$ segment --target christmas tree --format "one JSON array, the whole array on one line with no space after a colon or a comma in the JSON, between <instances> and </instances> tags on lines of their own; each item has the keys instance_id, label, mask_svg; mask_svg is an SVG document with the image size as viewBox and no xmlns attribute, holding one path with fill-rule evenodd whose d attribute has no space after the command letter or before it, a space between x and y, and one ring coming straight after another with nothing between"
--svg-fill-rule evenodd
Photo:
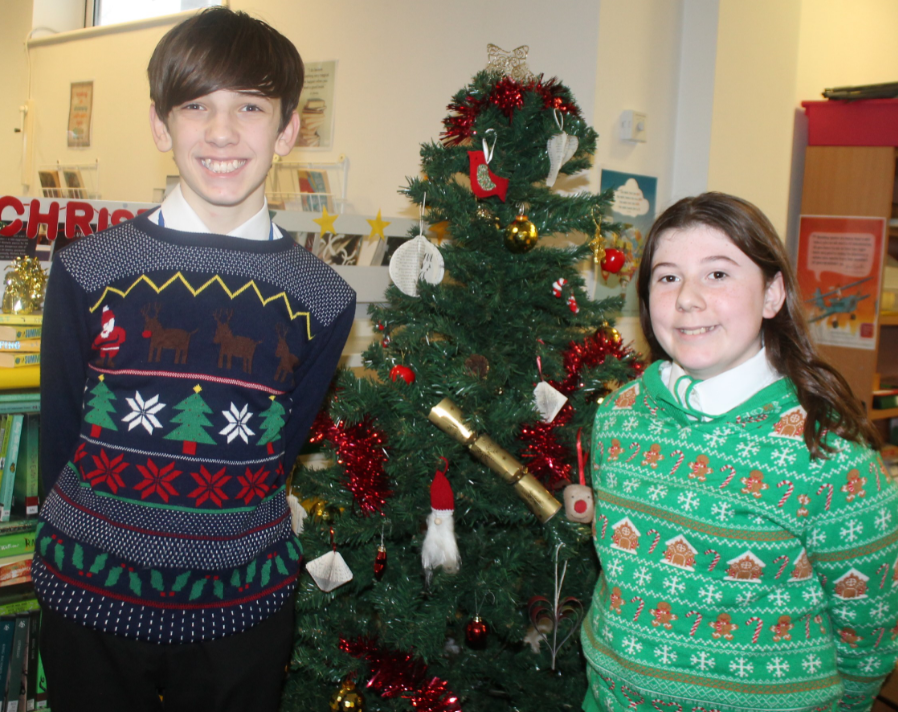
<instances>
[{"instance_id":1,"label":"christmas tree","mask_svg":"<svg viewBox=\"0 0 898 712\"><path fill-rule=\"evenodd\" d=\"M611 320L622 304L617 297L596 304L588 298L579 268L593 258L610 272L621 268L612 237L622 227L606 221L611 195L562 194L552 189L556 173L572 175L589 168L598 135L584 121L572 93L560 81L530 75L520 57L498 57L453 98L440 141L422 146L422 174L403 189L430 225L441 223L450 239L436 247L422 237L411 241L394 258L386 304L370 309L381 336L363 355L371 377L340 374L331 400L314 425L311 440L332 457L328 468L295 470L291 488L309 512L301 538L315 578L301 576L297 601L297 641L283 708L299 710L358 709L360 695L367 710L484 711L578 710L587 688L579 640L579 621L589 604L598 573L588 512L586 524L568 520L559 503L565 485L590 480L585 458L597 401L642 370L637 357L623 346ZM425 571L421 547L445 519L453 522L460 562L442 561L439 547ZM328 568L335 551L350 568L351 582ZM579 239L554 239L560 248L539 244L548 235L567 237L574 233Z\"/></svg>"}]
</instances>

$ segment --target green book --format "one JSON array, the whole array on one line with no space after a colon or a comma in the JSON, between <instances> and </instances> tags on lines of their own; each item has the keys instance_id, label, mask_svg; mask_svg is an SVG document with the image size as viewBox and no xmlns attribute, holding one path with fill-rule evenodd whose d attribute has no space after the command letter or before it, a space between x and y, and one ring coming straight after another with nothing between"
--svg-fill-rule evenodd
<instances>
[{"instance_id":1,"label":"green book","mask_svg":"<svg viewBox=\"0 0 898 712\"><path fill-rule=\"evenodd\" d=\"M32 529L0 534L0 557L6 557L17 556L34 552L35 540L35 532L33 528ZM36 519L31 521L36 524Z\"/></svg>"},{"instance_id":2,"label":"green book","mask_svg":"<svg viewBox=\"0 0 898 712\"><path fill-rule=\"evenodd\" d=\"M31 389L29 390L16 390L4 392L0 391L0 414L39 412L40 408L40 395L39 391Z\"/></svg>"},{"instance_id":3,"label":"green book","mask_svg":"<svg viewBox=\"0 0 898 712\"><path fill-rule=\"evenodd\" d=\"M2 420L2 441L0 441L0 480L2 480L2 471L5 464L5 461L9 438L11 417L8 413L0 416Z\"/></svg>"},{"instance_id":4,"label":"green book","mask_svg":"<svg viewBox=\"0 0 898 712\"><path fill-rule=\"evenodd\" d=\"M40 422L39 415L35 413L25 414L24 429L19 452L18 475L15 479L13 490L13 511L26 517L36 517L38 513L39 459L39 440ZM5 555L0 547L0 556Z\"/></svg>"},{"instance_id":5,"label":"green book","mask_svg":"<svg viewBox=\"0 0 898 712\"><path fill-rule=\"evenodd\" d=\"M11 616L35 611L39 611L39 604L32 590L26 590L12 596L10 602L0 604L0 616Z\"/></svg>"},{"instance_id":6,"label":"green book","mask_svg":"<svg viewBox=\"0 0 898 712\"><path fill-rule=\"evenodd\" d=\"M0 521L10 521L11 509L18 462L19 449L24 421L24 414L17 413L9 416L9 435L3 469L3 476L0 482Z\"/></svg>"},{"instance_id":7,"label":"green book","mask_svg":"<svg viewBox=\"0 0 898 712\"><path fill-rule=\"evenodd\" d=\"M15 625L6 688L6 692L3 707L3 712L18 712L19 701L22 685L22 672L25 661L27 646L27 639L29 627L28 617L24 614L15 618Z\"/></svg>"},{"instance_id":8,"label":"green book","mask_svg":"<svg viewBox=\"0 0 898 712\"><path fill-rule=\"evenodd\" d=\"M35 705L37 689L38 660L39 642L40 615L39 611L31 611L29 614L29 645L26 663L26 697L24 710L29 711L35 709Z\"/></svg>"}]
</instances>

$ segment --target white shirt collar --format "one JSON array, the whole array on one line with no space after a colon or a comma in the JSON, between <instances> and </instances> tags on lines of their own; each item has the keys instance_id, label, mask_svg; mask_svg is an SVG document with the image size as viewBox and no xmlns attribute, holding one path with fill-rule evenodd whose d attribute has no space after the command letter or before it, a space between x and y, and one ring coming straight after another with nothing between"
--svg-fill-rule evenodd
<instances>
[{"instance_id":1,"label":"white shirt collar","mask_svg":"<svg viewBox=\"0 0 898 712\"><path fill-rule=\"evenodd\" d=\"M158 225L160 212L164 216L165 227L180 231L200 233L212 233L184 198L179 183L164 200L159 210L153 212L149 219ZM228 233L228 235L241 238L255 240L268 240L273 231L275 240L283 236L276 226L272 225L269 215L267 199L263 198L263 206L257 213L244 223Z\"/></svg>"},{"instance_id":2,"label":"white shirt collar","mask_svg":"<svg viewBox=\"0 0 898 712\"><path fill-rule=\"evenodd\" d=\"M708 416L716 416L730 411L782 377L770 364L766 356L766 348L762 348L757 354L745 362L721 374L703 381L697 381L687 395L687 390L693 381L677 363L667 362L661 365L659 375L670 391L682 402L684 397L688 397L687 406Z\"/></svg>"}]
</instances>

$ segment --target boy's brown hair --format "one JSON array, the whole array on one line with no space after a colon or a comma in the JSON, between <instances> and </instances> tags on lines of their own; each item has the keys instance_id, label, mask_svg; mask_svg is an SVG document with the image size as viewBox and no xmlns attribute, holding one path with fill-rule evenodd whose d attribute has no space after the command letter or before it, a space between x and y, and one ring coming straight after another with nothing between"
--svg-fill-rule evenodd
<instances>
[{"instance_id":1,"label":"boy's brown hair","mask_svg":"<svg viewBox=\"0 0 898 712\"><path fill-rule=\"evenodd\" d=\"M304 79L304 65L294 44L266 23L243 12L235 12L221 6L207 9L172 28L158 43L148 65L150 95L159 117L165 122L174 107L218 90L252 91L281 101L281 117L279 130L283 131L297 107Z\"/></svg>"}]
</instances>

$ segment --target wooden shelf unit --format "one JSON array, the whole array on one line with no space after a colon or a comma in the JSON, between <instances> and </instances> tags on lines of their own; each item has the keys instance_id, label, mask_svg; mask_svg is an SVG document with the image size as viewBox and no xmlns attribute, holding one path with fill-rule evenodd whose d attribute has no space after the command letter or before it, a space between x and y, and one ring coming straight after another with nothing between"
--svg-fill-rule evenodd
<instances>
[{"instance_id":1,"label":"wooden shelf unit","mask_svg":"<svg viewBox=\"0 0 898 712\"><path fill-rule=\"evenodd\" d=\"M801 214L808 215L883 217L887 222L892 217L896 183L896 148L891 146L810 146L806 149ZM872 419L885 423L889 418L898 417L898 409L876 410L872 409L872 391L879 387L881 376L898 377L898 313L880 314L874 350L867 350L821 345L820 350L846 379L857 397L863 402ZM898 257L898 229L890 228L887 233L886 251L894 257Z\"/></svg>"}]
</instances>

